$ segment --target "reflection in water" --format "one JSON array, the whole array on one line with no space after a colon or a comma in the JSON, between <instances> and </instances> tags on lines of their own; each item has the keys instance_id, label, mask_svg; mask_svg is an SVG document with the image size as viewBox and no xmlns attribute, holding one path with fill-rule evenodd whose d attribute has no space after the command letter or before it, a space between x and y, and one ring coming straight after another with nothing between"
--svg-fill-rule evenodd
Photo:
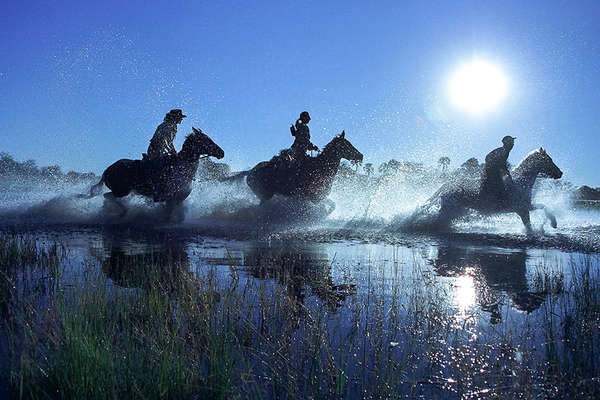
<instances>
[{"instance_id":1,"label":"reflection in water","mask_svg":"<svg viewBox=\"0 0 600 400\"><path fill-rule=\"evenodd\" d=\"M274 279L287 290L288 294L301 304L307 296L306 290L310 287L311 293L326 303L329 308L333 310L340 306L348 296L355 293L355 285L346 283L338 284L334 283L331 272L331 265L326 252L318 247L314 246L300 248L292 243L285 243L274 246L264 246L256 245L244 253L244 265L252 276L261 279Z\"/></svg>"},{"instance_id":2,"label":"reflection in water","mask_svg":"<svg viewBox=\"0 0 600 400\"><path fill-rule=\"evenodd\" d=\"M313 295L320 299L332 310L339 308L347 297L355 293L355 286L351 284L334 282L327 253L321 247L293 242L274 243L260 242L237 243L206 240L198 243L198 238L184 237L167 232L163 233L141 234L133 238L130 232L126 235L119 232L104 232L101 247L91 250L100 261L102 271L118 286L130 288L144 288L160 286L170 293L177 292L194 276L198 279L197 270L192 271L192 265L199 261L201 265L227 265L245 270L251 277L263 280L274 280L286 290L287 294L301 305L307 296Z\"/></svg>"},{"instance_id":3,"label":"reflection in water","mask_svg":"<svg viewBox=\"0 0 600 400\"><path fill-rule=\"evenodd\" d=\"M433 263L436 272L441 276L455 277L455 296L454 300L460 312L464 313L477 302L482 310L491 313L490 322L495 324L502 320L501 309L503 293L509 295L515 307L521 311L530 312L540 307L544 300L547 293L529 290L526 274L526 266L527 254L524 250L516 251L490 252L490 249L482 250L476 248L453 246L439 246L437 256Z\"/></svg>"},{"instance_id":4,"label":"reflection in water","mask_svg":"<svg viewBox=\"0 0 600 400\"><path fill-rule=\"evenodd\" d=\"M242 268L252 277L261 280L273 280L286 290L287 294L299 304L303 304L308 296L315 296L333 311L342 306L347 297L356 293L356 286L347 282L334 282L330 256L327 252L328 244L308 244L297 241L247 242L237 242L203 239L170 232L155 232L132 237L132 233L104 232L99 257L102 271L118 286L143 288L159 285L170 293L177 293L198 271L192 271L191 265L226 265ZM463 320L473 315L473 311L478 308L490 314L490 323L496 324L502 320L502 307L508 297L516 309L530 312L540 307L547 294L542 290L531 289L528 283L526 271L527 253L523 250L505 250L464 246L452 242L441 244L426 257L431 259L437 275L444 277L453 277L454 299L458 319Z\"/></svg>"},{"instance_id":5,"label":"reflection in water","mask_svg":"<svg viewBox=\"0 0 600 400\"><path fill-rule=\"evenodd\" d=\"M178 294L197 272L190 266L200 260L200 265L226 265L242 268L252 277L261 280L273 280L286 290L287 294L299 304L303 304L308 296L314 296L323 302L332 311L342 306L347 297L356 293L356 286L347 282L334 282L330 257L327 252L327 245L302 243L297 241L249 242L236 242L202 239L169 232L142 234L132 237L132 233L104 232L102 245L99 251L102 271L116 284L122 287L145 288L158 285L168 292ZM526 274L527 253L523 250L512 251L459 245L455 243L440 244L428 257L433 260L434 269L439 276L453 277L454 299L458 319L463 320L473 315L474 309L478 308L490 314L490 322L495 324L502 320L502 306L508 296L516 309L529 312L539 308L546 296L545 291L530 290Z\"/></svg>"},{"instance_id":6,"label":"reflection in water","mask_svg":"<svg viewBox=\"0 0 600 400\"><path fill-rule=\"evenodd\" d=\"M169 294L178 294L190 280L190 261L183 242L178 238L167 233L163 234L153 234L150 238L142 236L133 238L130 236L126 237L114 232L104 232L102 247L90 250L100 259L100 265L103 273L117 285L122 287L147 289L151 287L159 287Z\"/></svg>"},{"instance_id":7,"label":"reflection in water","mask_svg":"<svg viewBox=\"0 0 600 400\"><path fill-rule=\"evenodd\" d=\"M454 285L455 289L454 300L458 309L457 320L463 320L467 318L469 310L474 306L476 299L476 291L474 279L471 273L471 268L468 268L465 274L456 278Z\"/></svg>"}]
</instances>

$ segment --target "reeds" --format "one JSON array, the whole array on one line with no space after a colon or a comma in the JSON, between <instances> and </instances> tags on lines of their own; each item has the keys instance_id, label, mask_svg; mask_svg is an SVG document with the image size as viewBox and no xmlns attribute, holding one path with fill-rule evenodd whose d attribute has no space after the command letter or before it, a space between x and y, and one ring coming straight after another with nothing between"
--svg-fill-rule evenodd
<instances>
[{"instance_id":1,"label":"reeds","mask_svg":"<svg viewBox=\"0 0 600 400\"><path fill-rule=\"evenodd\" d=\"M502 321L489 323L489 314L477 306L457 311L454 280L437 276L431 267L413 258L411 268L385 262L334 266L346 280L337 286L356 290L331 302L321 286L315 285L314 296L304 287L300 298L292 280L295 273L281 272L257 279L235 268L188 264L175 254L123 256L118 264L90 259L73 267L67 246L50 242L43 244L27 236L6 234L0 237L0 259L2 263L3 333L8 339L9 369L5 373L10 395L16 398L219 398L478 398L593 397L599 395L599 360L600 283L597 257L573 258L566 275L559 274L563 269L540 266L531 283L546 298L540 308L530 313L510 314L510 298L500 298L498 308Z\"/></svg>"}]
</instances>

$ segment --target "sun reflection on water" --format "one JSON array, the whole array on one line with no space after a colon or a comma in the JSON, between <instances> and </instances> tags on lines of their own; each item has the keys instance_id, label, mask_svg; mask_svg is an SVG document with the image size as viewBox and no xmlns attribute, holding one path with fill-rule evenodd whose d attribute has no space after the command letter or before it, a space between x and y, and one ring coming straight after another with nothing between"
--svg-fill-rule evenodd
<instances>
[{"instance_id":1,"label":"sun reflection on water","mask_svg":"<svg viewBox=\"0 0 600 400\"><path fill-rule=\"evenodd\" d=\"M476 300L476 291L474 277L474 269L470 267L466 269L464 274L457 277L454 282L454 303L457 309L456 320L461 321L467 318L471 315L470 310L474 307Z\"/></svg>"}]
</instances>

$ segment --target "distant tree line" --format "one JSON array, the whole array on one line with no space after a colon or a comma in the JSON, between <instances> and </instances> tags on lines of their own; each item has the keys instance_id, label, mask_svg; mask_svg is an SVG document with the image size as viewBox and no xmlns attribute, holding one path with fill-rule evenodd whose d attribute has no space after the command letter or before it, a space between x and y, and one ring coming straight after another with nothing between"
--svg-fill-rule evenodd
<instances>
[{"instance_id":1,"label":"distant tree line","mask_svg":"<svg viewBox=\"0 0 600 400\"><path fill-rule=\"evenodd\" d=\"M35 160L29 160L22 162L17 161L9 154L5 152L0 152L0 177L26 178L33 179L37 179L53 181L62 180L73 181L92 180L99 179L94 173L90 172L84 173L73 171L63 172L60 166L56 165L42 167L38 167Z\"/></svg>"},{"instance_id":2,"label":"distant tree line","mask_svg":"<svg viewBox=\"0 0 600 400\"><path fill-rule=\"evenodd\" d=\"M377 168L371 163L365 163L362 167L364 175L368 177L373 177L376 171L379 176L403 176L414 179L419 178L439 178L443 179L458 175L472 175L481 173L482 166L475 157L466 161L458 168L452 171L448 171L451 160L449 157L445 156L439 159L438 164L438 168L428 168L422 162L408 161L399 161L394 159L381 163ZM340 164L339 173L342 177L350 177L360 175L359 168L359 164L353 163L349 164L344 161Z\"/></svg>"},{"instance_id":3,"label":"distant tree line","mask_svg":"<svg viewBox=\"0 0 600 400\"><path fill-rule=\"evenodd\" d=\"M422 163L410 161L399 161L394 159L381 163L376 169L372 163L366 163L362 165L362 174L358 164L342 161L339 168L338 175L339 179L348 179L358 181L376 181L383 178L397 176L413 184L432 183L440 184L449 180L465 178L476 178L483 172L484 164L479 162L477 158L470 158L461 164L458 168L450 169L451 160L448 156L439 157L437 169L433 166L427 167ZM539 179L536 183L536 189L544 186L553 188L565 192L570 192L573 200L600 201L600 189L587 186L577 187L567 180Z\"/></svg>"}]
</instances>

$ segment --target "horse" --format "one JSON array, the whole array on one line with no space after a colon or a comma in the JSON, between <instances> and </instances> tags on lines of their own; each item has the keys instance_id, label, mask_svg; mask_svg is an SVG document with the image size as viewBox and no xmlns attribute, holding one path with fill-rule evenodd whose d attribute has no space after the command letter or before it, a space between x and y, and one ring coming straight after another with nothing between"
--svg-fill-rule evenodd
<instances>
[{"instance_id":1,"label":"horse","mask_svg":"<svg viewBox=\"0 0 600 400\"><path fill-rule=\"evenodd\" d=\"M505 199L501 201L495 194L481 193L481 177L446 183L413 215L409 222L417 226L423 220L419 219L426 215L431 215L432 208L440 208L432 223L437 227L448 227L451 221L464 215L468 209L475 210L487 215L514 212L520 217L528 234L532 232L530 217L530 211L540 209L544 210L546 216L553 228L557 227L556 217L542 204L532 203L532 188L539 174L554 179L562 178L562 172L554 163L552 159L542 147L533 151L527 156L512 170L513 184L507 186Z\"/></svg>"},{"instance_id":2,"label":"horse","mask_svg":"<svg viewBox=\"0 0 600 400\"><path fill-rule=\"evenodd\" d=\"M191 184L197 170L201 156L212 156L220 159L224 157L224 151L205 134L200 130L192 127L193 132L186 136L181 151L174 155L169 155L157 160L144 159L140 160L120 159L108 167L103 173L99 183L91 187L89 198L100 195L104 184L112 191L104 194L105 199L114 202L121 210L121 216L125 216L126 210L120 199L133 192L150 198L155 202L166 202L170 218L175 210L180 210L177 219L181 220L183 216L181 205L191 192L192 188Z\"/></svg>"},{"instance_id":3,"label":"horse","mask_svg":"<svg viewBox=\"0 0 600 400\"><path fill-rule=\"evenodd\" d=\"M335 175L337 174L339 165L342 158L362 163L363 156L345 137L345 130L340 135L336 136L326 145L321 153L315 157L306 157L296 160L291 160L288 151L283 151L269 161L264 161L258 164L247 173L246 183L259 199L262 204L277 194L302 200L307 200L317 203L324 199L329 195Z\"/></svg>"}]
</instances>

